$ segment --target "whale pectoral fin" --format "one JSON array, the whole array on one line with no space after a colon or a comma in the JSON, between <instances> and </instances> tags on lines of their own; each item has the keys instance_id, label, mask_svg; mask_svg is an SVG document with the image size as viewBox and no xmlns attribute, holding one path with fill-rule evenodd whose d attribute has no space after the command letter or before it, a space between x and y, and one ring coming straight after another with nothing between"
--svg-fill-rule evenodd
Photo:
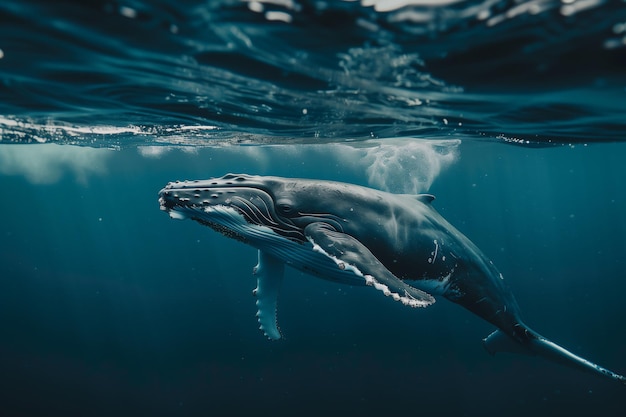
<instances>
[{"instance_id":1,"label":"whale pectoral fin","mask_svg":"<svg viewBox=\"0 0 626 417\"><path fill-rule=\"evenodd\" d=\"M427 293L411 286L402 281L387 269L371 252L366 246L350 235L337 231L331 226L325 223L317 222L308 225L304 231L306 237L313 245L314 250L332 259L341 270L351 271L357 275L362 276L366 284L372 286L378 290L383 292L385 296L390 296L395 300L412 307L427 307L435 302L434 297Z\"/></svg>"},{"instance_id":2,"label":"whale pectoral fin","mask_svg":"<svg viewBox=\"0 0 626 417\"><path fill-rule=\"evenodd\" d=\"M258 263L254 268L253 273L257 279L257 286L253 293L257 298L256 304L258 309L257 316L260 326L260 328L269 339L276 340L280 339L282 336L278 328L277 319L277 302L281 284L284 274L284 263L278 259L260 250L258 252Z\"/></svg>"}]
</instances>

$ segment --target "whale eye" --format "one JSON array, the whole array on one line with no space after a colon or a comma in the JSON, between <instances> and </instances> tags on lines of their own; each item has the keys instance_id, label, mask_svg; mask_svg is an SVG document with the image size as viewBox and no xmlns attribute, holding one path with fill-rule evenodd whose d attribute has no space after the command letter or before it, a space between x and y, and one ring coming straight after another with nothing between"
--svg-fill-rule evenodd
<instances>
[{"instance_id":1,"label":"whale eye","mask_svg":"<svg viewBox=\"0 0 626 417\"><path fill-rule=\"evenodd\" d=\"M290 213L292 209L290 205L286 204L281 204L278 206L280 211L284 213Z\"/></svg>"},{"instance_id":2,"label":"whale eye","mask_svg":"<svg viewBox=\"0 0 626 417\"><path fill-rule=\"evenodd\" d=\"M293 208L291 202L287 200L278 200L276 204L276 210L281 214L288 215L292 213L293 212Z\"/></svg>"}]
</instances>

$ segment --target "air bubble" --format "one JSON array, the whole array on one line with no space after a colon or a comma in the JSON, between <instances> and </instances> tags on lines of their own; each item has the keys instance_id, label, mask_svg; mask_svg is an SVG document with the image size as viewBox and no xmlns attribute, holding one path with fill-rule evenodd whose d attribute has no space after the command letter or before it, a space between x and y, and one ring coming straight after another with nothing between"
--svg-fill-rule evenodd
<instances>
[{"instance_id":1,"label":"air bubble","mask_svg":"<svg viewBox=\"0 0 626 417\"><path fill-rule=\"evenodd\" d=\"M137 10L127 6L121 6L119 9L119 13L123 16L127 18L132 19L137 18L138 14Z\"/></svg>"}]
</instances>

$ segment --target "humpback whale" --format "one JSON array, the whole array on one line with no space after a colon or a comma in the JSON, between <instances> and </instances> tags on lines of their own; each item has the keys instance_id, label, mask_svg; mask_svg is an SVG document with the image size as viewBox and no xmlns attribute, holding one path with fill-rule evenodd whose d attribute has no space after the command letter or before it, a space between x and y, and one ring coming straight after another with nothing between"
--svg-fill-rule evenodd
<instances>
[{"instance_id":1,"label":"humpback whale","mask_svg":"<svg viewBox=\"0 0 626 417\"><path fill-rule=\"evenodd\" d=\"M426 194L415 195L393 194L353 184L319 180L228 174L220 178L168 183L159 193L160 208L176 219L191 219L258 249L258 265L252 270L257 279L256 295L260 328L269 339L281 339L276 317L277 302L285 264L309 274L332 281L353 285L370 286L396 301L410 307L421 308L434 304L436 297L441 297L460 305L498 328L482 341L489 354L504 351L541 356L550 360L599 375L626 385L625 377L574 354L530 329L522 320L519 307L503 276L477 246L442 217L432 206L433 196Z\"/></svg>"}]
</instances>

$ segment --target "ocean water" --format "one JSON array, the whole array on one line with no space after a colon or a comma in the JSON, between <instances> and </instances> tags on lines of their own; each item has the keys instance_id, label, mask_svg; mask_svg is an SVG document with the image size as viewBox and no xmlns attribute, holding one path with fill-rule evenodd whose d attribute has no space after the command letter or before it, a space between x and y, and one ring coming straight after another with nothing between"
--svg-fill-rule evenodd
<instances>
[{"instance_id":1,"label":"ocean water","mask_svg":"<svg viewBox=\"0 0 626 417\"><path fill-rule=\"evenodd\" d=\"M251 416L370 416L398 414L436 416L621 416L626 405L623 386L537 358L509 354L487 355L480 342L494 327L445 299L426 309L413 310L391 301L370 288L342 286L288 269L279 301L278 320L286 339L272 343L259 332L253 295L256 250L190 221L175 221L159 210L157 193L168 181L220 176L228 172L338 180L399 193L432 192L437 210L482 249L499 268L518 299L525 321L538 332L578 354L622 374L626 372L626 279L626 2L619 0L501 0L221 1L4 1L0 3L0 396L1 416Z\"/></svg>"}]
</instances>

